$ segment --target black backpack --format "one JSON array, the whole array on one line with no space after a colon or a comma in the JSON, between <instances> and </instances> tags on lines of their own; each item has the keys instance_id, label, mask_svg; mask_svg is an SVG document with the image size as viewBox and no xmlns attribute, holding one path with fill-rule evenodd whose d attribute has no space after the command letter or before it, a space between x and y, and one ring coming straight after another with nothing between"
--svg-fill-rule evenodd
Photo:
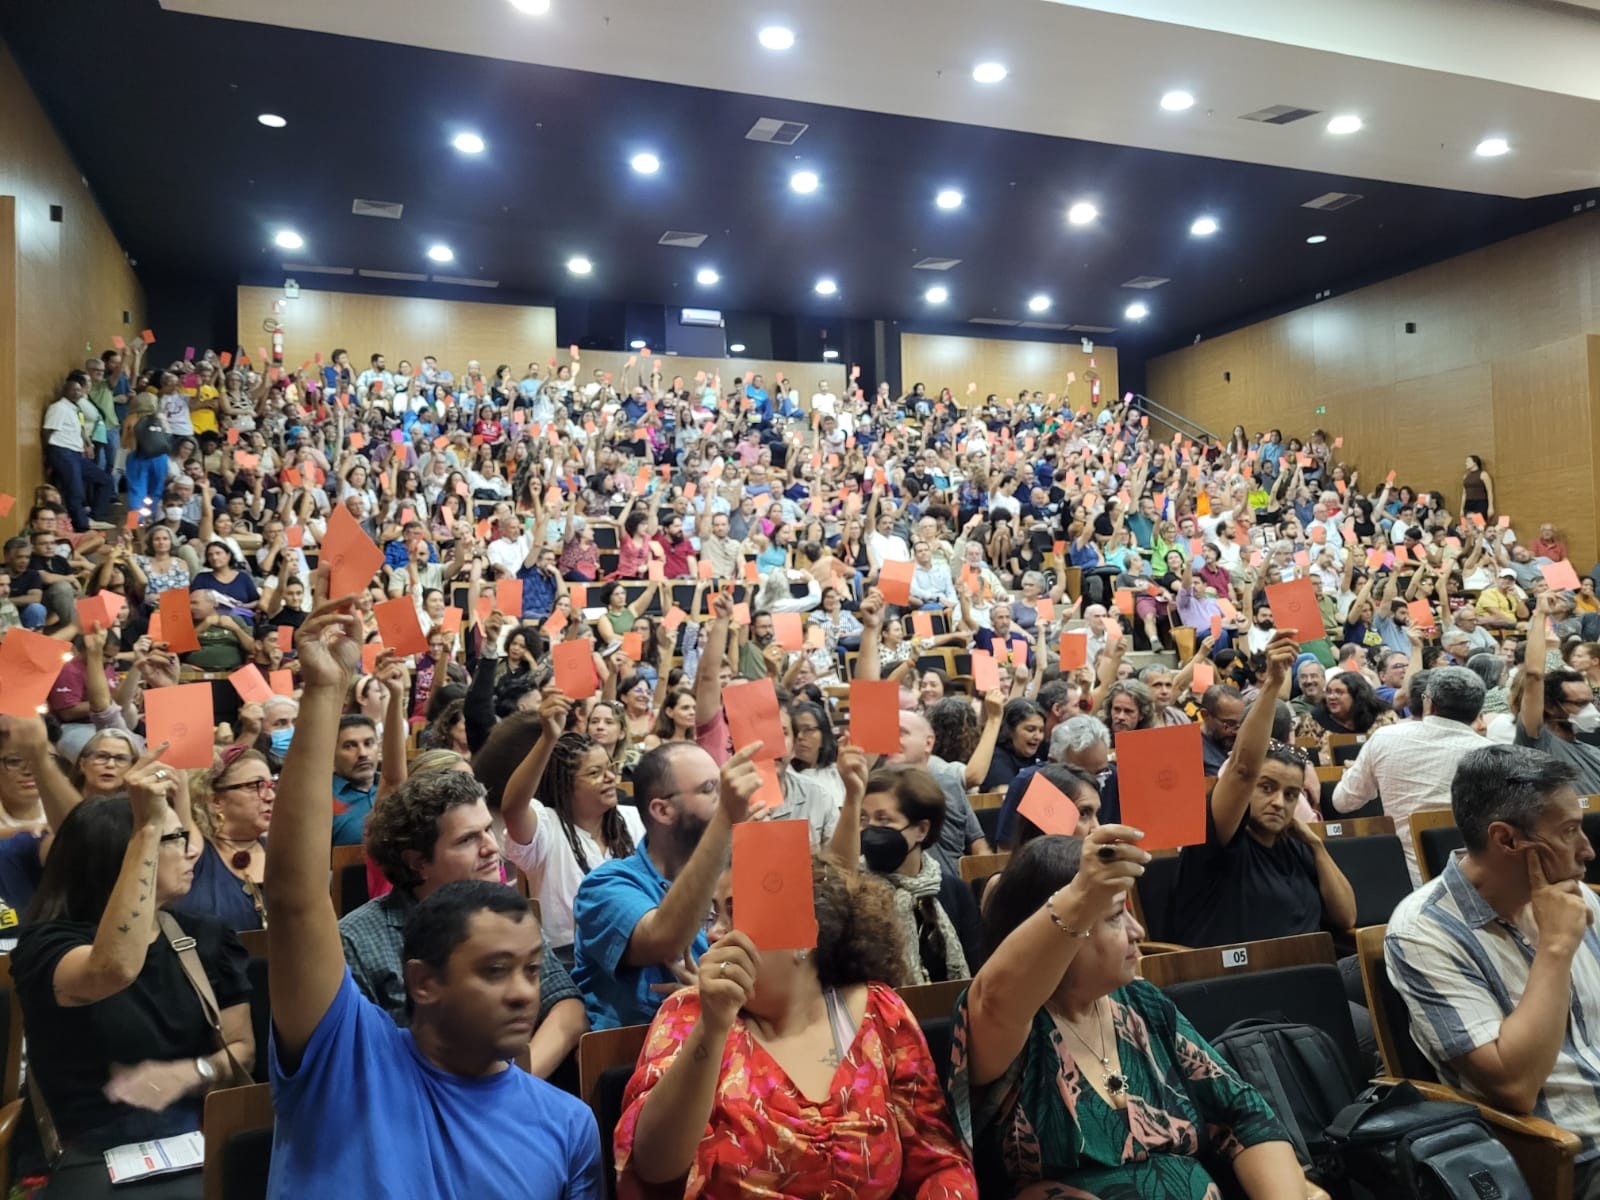
<instances>
[{"instance_id":1,"label":"black backpack","mask_svg":"<svg viewBox=\"0 0 1600 1200\"><path fill-rule=\"evenodd\" d=\"M1493 1136L1474 1105L1459 1102L1426 1100L1410 1082L1370 1086L1328 1126L1328 1136L1340 1158L1347 1179L1388 1200L1531 1200L1531 1192L1509 1152Z\"/></svg>"},{"instance_id":2,"label":"black backpack","mask_svg":"<svg viewBox=\"0 0 1600 1200\"><path fill-rule=\"evenodd\" d=\"M1231 1025L1211 1044L1263 1097L1285 1128L1299 1161L1320 1183L1340 1175L1337 1148L1327 1134L1328 1125L1357 1097L1358 1083L1337 1043L1325 1031L1308 1025L1247 1018Z\"/></svg>"},{"instance_id":3,"label":"black backpack","mask_svg":"<svg viewBox=\"0 0 1600 1200\"><path fill-rule=\"evenodd\" d=\"M164 428L158 416L151 414L138 419L133 430L136 449L140 457L156 457L170 453L171 448L171 438Z\"/></svg>"}]
</instances>

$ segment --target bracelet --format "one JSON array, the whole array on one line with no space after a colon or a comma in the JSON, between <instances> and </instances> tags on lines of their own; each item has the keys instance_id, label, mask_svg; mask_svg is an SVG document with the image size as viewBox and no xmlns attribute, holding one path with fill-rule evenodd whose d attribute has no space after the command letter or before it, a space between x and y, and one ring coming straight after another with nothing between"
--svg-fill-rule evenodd
<instances>
[{"instance_id":1,"label":"bracelet","mask_svg":"<svg viewBox=\"0 0 1600 1200\"><path fill-rule=\"evenodd\" d=\"M1064 933L1071 937L1086 939L1092 935L1092 931L1078 931L1070 928L1060 919L1053 906L1054 894L1046 900L1045 909L1053 925Z\"/></svg>"}]
</instances>

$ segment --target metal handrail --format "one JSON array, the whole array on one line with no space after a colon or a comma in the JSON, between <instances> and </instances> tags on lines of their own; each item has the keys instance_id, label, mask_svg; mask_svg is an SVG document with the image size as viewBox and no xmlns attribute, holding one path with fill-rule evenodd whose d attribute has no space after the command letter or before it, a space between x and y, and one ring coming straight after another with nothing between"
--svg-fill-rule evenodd
<instances>
[{"instance_id":1,"label":"metal handrail","mask_svg":"<svg viewBox=\"0 0 1600 1200\"><path fill-rule=\"evenodd\" d=\"M1205 438L1215 442L1222 441L1218 435L1187 416L1157 402L1142 394L1134 394L1134 404L1150 416L1152 422L1160 422L1171 430L1191 439L1197 440Z\"/></svg>"}]
</instances>

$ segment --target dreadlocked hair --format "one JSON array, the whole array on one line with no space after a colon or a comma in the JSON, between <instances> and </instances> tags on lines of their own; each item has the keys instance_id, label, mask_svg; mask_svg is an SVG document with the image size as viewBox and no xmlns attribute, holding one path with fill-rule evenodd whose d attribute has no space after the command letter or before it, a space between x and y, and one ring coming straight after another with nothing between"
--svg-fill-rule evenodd
<instances>
[{"instance_id":1,"label":"dreadlocked hair","mask_svg":"<svg viewBox=\"0 0 1600 1200\"><path fill-rule=\"evenodd\" d=\"M590 862L577 833L573 818L573 798L577 775L585 756L592 750L598 749L604 754L604 747L586 734L569 731L556 740L544 777L545 801L556 813L575 859L584 875L599 864ZM634 843L617 810L614 806L603 815L601 823L601 840L612 858L625 858L634 852Z\"/></svg>"}]
</instances>

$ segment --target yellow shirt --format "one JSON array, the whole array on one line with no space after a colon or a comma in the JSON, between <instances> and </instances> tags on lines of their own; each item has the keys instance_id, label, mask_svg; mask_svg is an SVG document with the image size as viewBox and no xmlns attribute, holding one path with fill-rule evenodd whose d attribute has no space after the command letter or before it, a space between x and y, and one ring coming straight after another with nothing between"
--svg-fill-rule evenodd
<instances>
[{"instance_id":1,"label":"yellow shirt","mask_svg":"<svg viewBox=\"0 0 1600 1200\"><path fill-rule=\"evenodd\" d=\"M1516 609L1516 598L1501 591L1497 585L1486 589L1479 595L1476 606L1480 613L1495 613L1502 614L1515 620L1517 616Z\"/></svg>"}]
</instances>

